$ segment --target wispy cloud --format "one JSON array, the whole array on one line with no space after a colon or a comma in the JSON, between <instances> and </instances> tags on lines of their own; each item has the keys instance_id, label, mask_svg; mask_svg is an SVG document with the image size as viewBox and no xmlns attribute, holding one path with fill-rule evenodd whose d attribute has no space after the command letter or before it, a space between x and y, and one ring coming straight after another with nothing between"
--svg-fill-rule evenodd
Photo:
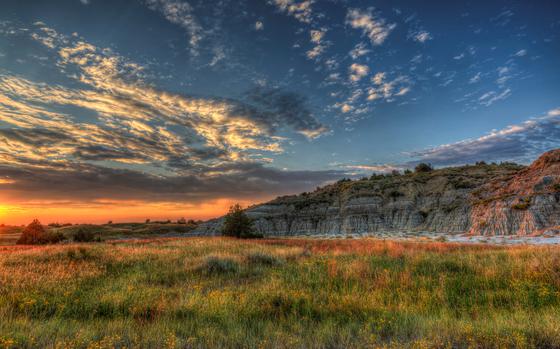
<instances>
[{"instance_id":1,"label":"wispy cloud","mask_svg":"<svg viewBox=\"0 0 560 349\"><path fill-rule=\"evenodd\" d=\"M188 2L177 0L146 0L147 6L153 10L161 12L167 20L184 28L189 35L189 42L192 55L198 55L198 50L199 42L204 38L204 31L194 14L194 9Z\"/></svg>"},{"instance_id":2,"label":"wispy cloud","mask_svg":"<svg viewBox=\"0 0 560 349\"><path fill-rule=\"evenodd\" d=\"M479 103L485 106L490 106L496 102L503 100L507 98L511 95L511 91L509 88L501 91L492 91L485 93L481 96L479 98Z\"/></svg>"},{"instance_id":3,"label":"wispy cloud","mask_svg":"<svg viewBox=\"0 0 560 349\"><path fill-rule=\"evenodd\" d=\"M376 164L372 165L345 165L344 168L346 168L358 171L364 173L390 173L394 171L400 172L407 168L406 166L395 165L387 164Z\"/></svg>"},{"instance_id":4,"label":"wispy cloud","mask_svg":"<svg viewBox=\"0 0 560 349\"><path fill-rule=\"evenodd\" d=\"M378 72L373 76L372 81L375 86L368 88L368 95L367 99L371 101L382 99L388 101L392 101L396 97L403 96L410 92L411 88L411 84L409 78L406 76L401 75L391 80L387 80L387 72Z\"/></svg>"},{"instance_id":5,"label":"wispy cloud","mask_svg":"<svg viewBox=\"0 0 560 349\"><path fill-rule=\"evenodd\" d=\"M346 24L351 26L353 28L362 30L363 35L366 35L374 45L382 45L392 31L396 28L396 24L387 24L385 20L375 15L373 9L363 10L353 8L348 10L346 18Z\"/></svg>"},{"instance_id":6,"label":"wispy cloud","mask_svg":"<svg viewBox=\"0 0 560 349\"><path fill-rule=\"evenodd\" d=\"M472 84L479 82L481 80L481 76L482 76L481 72L477 72L474 76L469 79L469 83Z\"/></svg>"},{"instance_id":7,"label":"wispy cloud","mask_svg":"<svg viewBox=\"0 0 560 349\"><path fill-rule=\"evenodd\" d=\"M421 43L424 43L432 39L432 37L430 33L426 31L422 30L417 32L416 32L411 35L413 39L414 40Z\"/></svg>"},{"instance_id":8,"label":"wispy cloud","mask_svg":"<svg viewBox=\"0 0 560 349\"><path fill-rule=\"evenodd\" d=\"M369 53L372 50L367 49L365 43L362 42L358 44L350 51L349 55L354 59L356 59Z\"/></svg>"},{"instance_id":9,"label":"wispy cloud","mask_svg":"<svg viewBox=\"0 0 560 349\"><path fill-rule=\"evenodd\" d=\"M312 5L315 2L312 0L304 0L300 1L294 0L270 0L269 2L275 5L280 11L284 12L300 21L304 23L311 23L313 18Z\"/></svg>"}]
</instances>

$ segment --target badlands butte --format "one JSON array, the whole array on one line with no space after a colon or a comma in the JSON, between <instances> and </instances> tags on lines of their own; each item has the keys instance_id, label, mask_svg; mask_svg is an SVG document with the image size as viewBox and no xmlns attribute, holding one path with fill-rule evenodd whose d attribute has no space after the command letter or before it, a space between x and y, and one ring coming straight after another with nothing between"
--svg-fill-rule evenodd
<instances>
[{"instance_id":1,"label":"badlands butte","mask_svg":"<svg viewBox=\"0 0 560 349\"><path fill-rule=\"evenodd\" d=\"M560 233L560 148L543 154L528 167L510 163L492 164L480 163L465 166L436 169L429 171L387 175L376 175L359 180L344 180L318 188L313 192L296 195L279 197L269 202L250 207L245 211L255 221L255 229L266 236L329 235L337 236L416 231L453 234L458 233L473 235L535 235ZM224 221L223 217L202 223L195 233L212 235L220 233Z\"/></svg>"}]
</instances>

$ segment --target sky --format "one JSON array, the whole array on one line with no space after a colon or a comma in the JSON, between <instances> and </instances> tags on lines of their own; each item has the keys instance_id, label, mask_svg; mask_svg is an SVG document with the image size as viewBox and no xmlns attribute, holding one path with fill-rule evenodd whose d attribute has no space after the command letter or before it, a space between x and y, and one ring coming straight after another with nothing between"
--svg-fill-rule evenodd
<instances>
[{"instance_id":1,"label":"sky","mask_svg":"<svg viewBox=\"0 0 560 349\"><path fill-rule=\"evenodd\" d=\"M23 224L37 217L44 222L72 222L141 221L145 219L210 218L223 214L236 201L245 206L288 194L300 193L345 177L357 177L413 167L421 161L440 167L485 161L531 163L541 152L560 147L560 2L553 0L520 1L268 0L93 0L21 1L3 0L0 15L0 223Z\"/></svg>"}]
</instances>

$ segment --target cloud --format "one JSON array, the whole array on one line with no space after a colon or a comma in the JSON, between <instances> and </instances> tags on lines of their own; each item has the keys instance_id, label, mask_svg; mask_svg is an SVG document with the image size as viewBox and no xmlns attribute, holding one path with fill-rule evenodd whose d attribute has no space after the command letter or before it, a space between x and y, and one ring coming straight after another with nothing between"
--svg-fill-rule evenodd
<instances>
[{"instance_id":1,"label":"cloud","mask_svg":"<svg viewBox=\"0 0 560 349\"><path fill-rule=\"evenodd\" d=\"M414 40L418 42L423 43L424 43L432 39L432 37L430 33L426 31L423 30L412 34L413 41Z\"/></svg>"},{"instance_id":2,"label":"cloud","mask_svg":"<svg viewBox=\"0 0 560 349\"><path fill-rule=\"evenodd\" d=\"M76 79L73 88L32 81L16 75L0 73L0 121L5 125L0 131L0 175L3 193L14 197L53 200L97 200L107 198L123 200L203 201L214 198L262 195L269 197L275 194L302 190L342 176L339 171L285 171L265 166L270 161L267 152L280 152L290 133L295 132L312 139L328 132L328 128L318 121L304 96L287 90L262 86L250 90L237 99L208 96L192 96L160 90L144 82L147 68L116 54L112 50L99 48L74 36L62 35L41 25L28 35L52 52L55 65L71 79Z\"/></svg>"},{"instance_id":3,"label":"cloud","mask_svg":"<svg viewBox=\"0 0 560 349\"><path fill-rule=\"evenodd\" d=\"M460 54L455 56L454 55L453 59L458 60L460 60L464 58L465 56L465 54L463 53Z\"/></svg>"},{"instance_id":4,"label":"cloud","mask_svg":"<svg viewBox=\"0 0 560 349\"><path fill-rule=\"evenodd\" d=\"M346 113L350 112L351 111L354 109L350 104L344 103L340 105L341 112Z\"/></svg>"},{"instance_id":5,"label":"cloud","mask_svg":"<svg viewBox=\"0 0 560 349\"><path fill-rule=\"evenodd\" d=\"M31 198L35 201L52 200L68 200L85 203L100 200L138 200L154 202L179 202L200 203L213 199L234 197L238 199L254 199L260 197L269 197L274 194L284 194L296 191L302 191L342 177L346 172L337 170L323 171L284 171L253 163L237 163L215 168L215 172L203 172L196 175L180 175L162 176L134 170L109 168L88 164L79 164L70 169L55 171L45 169L16 167L0 165L0 177L4 179L0 189L6 199Z\"/></svg>"},{"instance_id":6,"label":"cloud","mask_svg":"<svg viewBox=\"0 0 560 349\"><path fill-rule=\"evenodd\" d=\"M527 54L527 50L523 49L522 49L518 51L514 54L514 56L521 57L525 56Z\"/></svg>"},{"instance_id":7,"label":"cloud","mask_svg":"<svg viewBox=\"0 0 560 349\"><path fill-rule=\"evenodd\" d=\"M369 68L368 66L355 63L354 63L350 65L349 70L349 77L350 81L355 82L357 82L367 75L369 72Z\"/></svg>"},{"instance_id":8,"label":"cloud","mask_svg":"<svg viewBox=\"0 0 560 349\"><path fill-rule=\"evenodd\" d=\"M90 0L80 0L80 2L84 5L89 5L90 4Z\"/></svg>"},{"instance_id":9,"label":"cloud","mask_svg":"<svg viewBox=\"0 0 560 349\"><path fill-rule=\"evenodd\" d=\"M498 101L503 100L507 98L511 95L511 91L510 89L506 89L502 91L491 91L486 93L479 97L479 100L478 98L480 104L488 107Z\"/></svg>"},{"instance_id":10,"label":"cloud","mask_svg":"<svg viewBox=\"0 0 560 349\"><path fill-rule=\"evenodd\" d=\"M308 58L313 59L318 58L324 51L329 43L323 40L327 30L326 28L322 28L318 30L310 30L310 40L314 45L313 49L309 50L306 54Z\"/></svg>"},{"instance_id":11,"label":"cloud","mask_svg":"<svg viewBox=\"0 0 560 349\"><path fill-rule=\"evenodd\" d=\"M278 88L257 87L247 93L243 103L237 105L237 108L232 109L233 114L239 112L244 115L246 115L256 122L262 123L262 126L266 128L270 134L273 134L277 128L288 126L292 128L296 131L310 138L315 138L327 132L327 127L323 125L316 119L311 111L307 106L307 100L301 95Z\"/></svg>"},{"instance_id":12,"label":"cloud","mask_svg":"<svg viewBox=\"0 0 560 349\"><path fill-rule=\"evenodd\" d=\"M189 36L189 43L192 55L198 55L198 47L200 42L204 36L204 31L194 14L194 9L189 3L177 0L146 0L146 3L150 9L162 13L167 20L172 23L180 26L188 32Z\"/></svg>"},{"instance_id":13,"label":"cloud","mask_svg":"<svg viewBox=\"0 0 560 349\"><path fill-rule=\"evenodd\" d=\"M264 29L264 25L263 22L259 21L255 22L255 30L259 31Z\"/></svg>"},{"instance_id":14,"label":"cloud","mask_svg":"<svg viewBox=\"0 0 560 349\"><path fill-rule=\"evenodd\" d=\"M396 24L386 24L385 20L376 16L371 8L366 11L354 8L348 10L345 23L355 29L361 29L363 34L369 38L374 45L382 45L392 30L396 29Z\"/></svg>"},{"instance_id":15,"label":"cloud","mask_svg":"<svg viewBox=\"0 0 560 349\"><path fill-rule=\"evenodd\" d=\"M44 147L45 153L56 154L57 161L86 160L98 161L107 160L129 163L151 163L174 166L180 162L175 160L182 157L192 161L232 161L247 158L249 151L261 151L280 152L283 139L274 134L281 130L292 130L312 139L326 132L327 128L319 123L306 105L306 99L294 93L276 89L251 91L244 100L239 100L210 97L205 98L174 94L155 89L142 82L144 68L117 55L106 49L99 49L88 43L62 36L55 32L41 30L42 34L34 38L59 54L58 66L71 72L88 88L72 89L33 82L16 76L0 75L0 120L17 127L33 130L37 139L44 139L45 132L59 130L70 137L64 148ZM78 107L78 114L86 111L92 112L98 117L92 122L77 122L73 116L53 111L52 107L62 105ZM36 153L19 151L16 157L13 153L4 155L6 161L30 164L38 157ZM23 142L32 139L14 131L10 136L11 142ZM28 146L34 145L27 141Z\"/></svg>"},{"instance_id":16,"label":"cloud","mask_svg":"<svg viewBox=\"0 0 560 349\"><path fill-rule=\"evenodd\" d=\"M472 84L479 82L481 78L481 72L478 72L478 73L474 75L470 80L469 78L469 83Z\"/></svg>"},{"instance_id":17,"label":"cloud","mask_svg":"<svg viewBox=\"0 0 560 349\"><path fill-rule=\"evenodd\" d=\"M305 0L301 1L291 0L272 0L269 2L277 7L280 11L284 12L300 21L304 23L311 23L313 18L313 14L311 5L315 2L312 0Z\"/></svg>"},{"instance_id":18,"label":"cloud","mask_svg":"<svg viewBox=\"0 0 560 349\"><path fill-rule=\"evenodd\" d=\"M426 162L436 165L446 166L451 165L459 165L483 160L488 161L514 161L522 163L528 163L544 152L556 148L560 147L560 107L550 111L544 116L528 120L520 124L512 125L500 130L495 130L484 136L474 139L470 139L407 154L412 157L418 159L414 162Z\"/></svg>"},{"instance_id":19,"label":"cloud","mask_svg":"<svg viewBox=\"0 0 560 349\"><path fill-rule=\"evenodd\" d=\"M411 88L411 84L410 79L406 76L402 75L397 77L392 80L387 80L387 72L378 72L371 79L374 85L374 86L369 88L367 92L368 95L367 100L372 101L379 99L383 99L386 101L393 101L394 97L398 97L403 96L410 92Z\"/></svg>"},{"instance_id":20,"label":"cloud","mask_svg":"<svg viewBox=\"0 0 560 349\"><path fill-rule=\"evenodd\" d=\"M360 172L377 173L390 173L394 171L402 171L408 167L398 165L384 164L377 164L375 165L347 165L343 167L350 169L359 170Z\"/></svg>"},{"instance_id":21,"label":"cloud","mask_svg":"<svg viewBox=\"0 0 560 349\"><path fill-rule=\"evenodd\" d=\"M371 52L370 50L366 48L366 44L362 42L358 44L350 51L349 55L354 59L356 59Z\"/></svg>"}]
</instances>

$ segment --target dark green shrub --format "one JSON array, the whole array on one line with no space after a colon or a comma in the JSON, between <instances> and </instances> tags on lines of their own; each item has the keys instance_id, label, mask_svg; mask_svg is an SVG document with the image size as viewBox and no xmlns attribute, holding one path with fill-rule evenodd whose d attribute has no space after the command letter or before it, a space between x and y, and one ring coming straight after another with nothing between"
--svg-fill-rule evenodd
<instances>
[{"instance_id":1,"label":"dark green shrub","mask_svg":"<svg viewBox=\"0 0 560 349\"><path fill-rule=\"evenodd\" d=\"M73 241L78 242L92 242L96 240L95 234L93 231L82 228L80 228L74 233L72 237Z\"/></svg>"},{"instance_id":2,"label":"dark green shrub","mask_svg":"<svg viewBox=\"0 0 560 349\"><path fill-rule=\"evenodd\" d=\"M204 262L198 269L198 271L208 275L231 274L238 272L239 268L239 264L234 260L230 258L226 258L212 256L207 258Z\"/></svg>"},{"instance_id":3,"label":"dark green shrub","mask_svg":"<svg viewBox=\"0 0 560 349\"><path fill-rule=\"evenodd\" d=\"M262 252L255 252L248 255L247 258L248 263L252 265L264 265L271 266L278 265L282 264L282 260L275 256Z\"/></svg>"}]
</instances>

